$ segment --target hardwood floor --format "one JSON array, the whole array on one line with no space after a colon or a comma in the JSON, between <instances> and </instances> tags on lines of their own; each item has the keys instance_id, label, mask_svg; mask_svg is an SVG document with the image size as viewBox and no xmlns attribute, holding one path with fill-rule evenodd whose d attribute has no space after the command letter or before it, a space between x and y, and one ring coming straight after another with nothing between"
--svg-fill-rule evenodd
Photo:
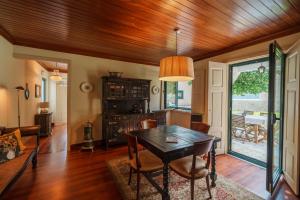
<instances>
[{"instance_id":1,"label":"hardwood floor","mask_svg":"<svg viewBox=\"0 0 300 200\"><path fill-rule=\"evenodd\" d=\"M79 200L84 199L113 199L115 200L122 199L110 173L106 166L105 161L121 155L127 154L127 146L119 147L105 151L99 148L93 152L82 152L78 151L66 152L66 126L59 126L54 128L54 132L52 136L47 138L42 138L40 151L37 168L34 170L29 166L25 172L13 186L9 190L4 197L5 200L33 199L37 199L41 200L46 199L75 199ZM227 155L217 156L217 172L230 179L242 185L249 190L265 198L269 198L265 189L265 170L259 167ZM275 195L274 199L298 199L293 194L285 182L282 182L278 191Z\"/></svg>"}]
</instances>

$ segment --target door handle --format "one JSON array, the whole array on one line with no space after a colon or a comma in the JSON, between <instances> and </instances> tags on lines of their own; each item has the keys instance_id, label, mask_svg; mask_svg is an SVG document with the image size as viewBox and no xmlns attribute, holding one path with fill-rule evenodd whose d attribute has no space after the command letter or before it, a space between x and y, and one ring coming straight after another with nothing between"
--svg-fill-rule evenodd
<instances>
[{"instance_id":1,"label":"door handle","mask_svg":"<svg viewBox=\"0 0 300 200\"><path fill-rule=\"evenodd\" d=\"M272 113L271 118L271 124L274 125L278 119L279 121L280 119L281 118L277 118L275 113Z\"/></svg>"}]
</instances>

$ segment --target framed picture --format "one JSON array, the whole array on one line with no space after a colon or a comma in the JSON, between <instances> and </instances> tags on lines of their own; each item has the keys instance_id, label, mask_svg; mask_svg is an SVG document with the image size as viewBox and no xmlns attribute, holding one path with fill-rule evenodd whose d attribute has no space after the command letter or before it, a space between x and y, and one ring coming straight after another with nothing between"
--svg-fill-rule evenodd
<instances>
[{"instance_id":1,"label":"framed picture","mask_svg":"<svg viewBox=\"0 0 300 200\"><path fill-rule=\"evenodd\" d=\"M178 90L177 95L178 100L179 99L183 99L184 97L184 91L182 90Z\"/></svg>"},{"instance_id":2,"label":"framed picture","mask_svg":"<svg viewBox=\"0 0 300 200\"><path fill-rule=\"evenodd\" d=\"M35 84L35 96L36 98L40 98L41 96L41 86L37 84Z\"/></svg>"}]
</instances>

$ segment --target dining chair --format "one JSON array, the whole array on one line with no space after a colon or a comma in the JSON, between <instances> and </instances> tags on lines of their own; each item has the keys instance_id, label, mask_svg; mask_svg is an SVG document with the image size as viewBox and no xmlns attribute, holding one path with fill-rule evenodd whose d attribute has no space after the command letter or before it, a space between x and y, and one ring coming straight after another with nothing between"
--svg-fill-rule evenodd
<instances>
[{"instance_id":1,"label":"dining chair","mask_svg":"<svg viewBox=\"0 0 300 200\"><path fill-rule=\"evenodd\" d=\"M212 198L211 192L210 189L209 176L210 154L210 150L211 150L214 139L209 140L204 142L194 143L194 146L193 155L182 158L171 162L169 166L175 172L179 175L185 178L190 179L191 199L192 200L194 199L194 184L196 179L197 179L205 178L206 180L207 188L209 193L209 197ZM207 159L206 161L202 159L199 155L207 155Z\"/></svg>"},{"instance_id":2,"label":"dining chair","mask_svg":"<svg viewBox=\"0 0 300 200\"><path fill-rule=\"evenodd\" d=\"M139 199L140 187L140 174L143 173L152 174L150 173L156 172L162 170L163 166L163 164L161 160L149 151L147 150L138 151L138 144L137 137L132 135L126 134L126 135L128 142L128 150L129 160L130 172L129 176L128 185L130 185L131 181L132 173L134 170L137 174L137 189L136 198Z\"/></svg>"},{"instance_id":3,"label":"dining chair","mask_svg":"<svg viewBox=\"0 0 300 200\"><path fill-rule=\"evenodd\" d=\"M208 134L209 128L210 130L210 125L207 124L202 122L192 122L191 125L191 129L196 131L200 131L200 132Z\"/></svg>"},{"instance_id":4,"label":"dining chair","mask_svg":"<svg viewBox=\"0 0 300 200\"><path fill-rule=\"evenodd\" d=\"M157 125L157 120L149 119L147 119L142 121L141 120L140 124L143 130L144 129L156 128L158 124Z\"/></svg>"}]
</instances>

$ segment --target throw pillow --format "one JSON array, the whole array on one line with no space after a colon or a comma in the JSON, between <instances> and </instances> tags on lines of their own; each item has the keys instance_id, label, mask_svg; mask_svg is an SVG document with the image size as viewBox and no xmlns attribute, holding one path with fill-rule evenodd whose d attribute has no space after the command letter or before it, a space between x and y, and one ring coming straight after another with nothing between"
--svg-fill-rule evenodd
<instances>
[{"instance_id":1,"label":"throw pillow","mask_svg":"<svg viewBox=\"0 0 300 200\"><path fill-rule=\"evenodd\" d=\"M20 152L20 147L19 149L18 141L14 133L10 133L0 136L0 163L4 163L5 162L13 159L18 156L19 156Z\"/></svg>"},{"instance_id":2,"label":"throw pillow","mask_svg":"<svg viewBox=\"0 0 300 200\"><path fill-rule=\"evenodd\" d=\"M20 129L18 129L13 132L15 135L18 141L19 146L21 151L24 151L26 147L22 142Z\"/></svg>"}]
</instances>

